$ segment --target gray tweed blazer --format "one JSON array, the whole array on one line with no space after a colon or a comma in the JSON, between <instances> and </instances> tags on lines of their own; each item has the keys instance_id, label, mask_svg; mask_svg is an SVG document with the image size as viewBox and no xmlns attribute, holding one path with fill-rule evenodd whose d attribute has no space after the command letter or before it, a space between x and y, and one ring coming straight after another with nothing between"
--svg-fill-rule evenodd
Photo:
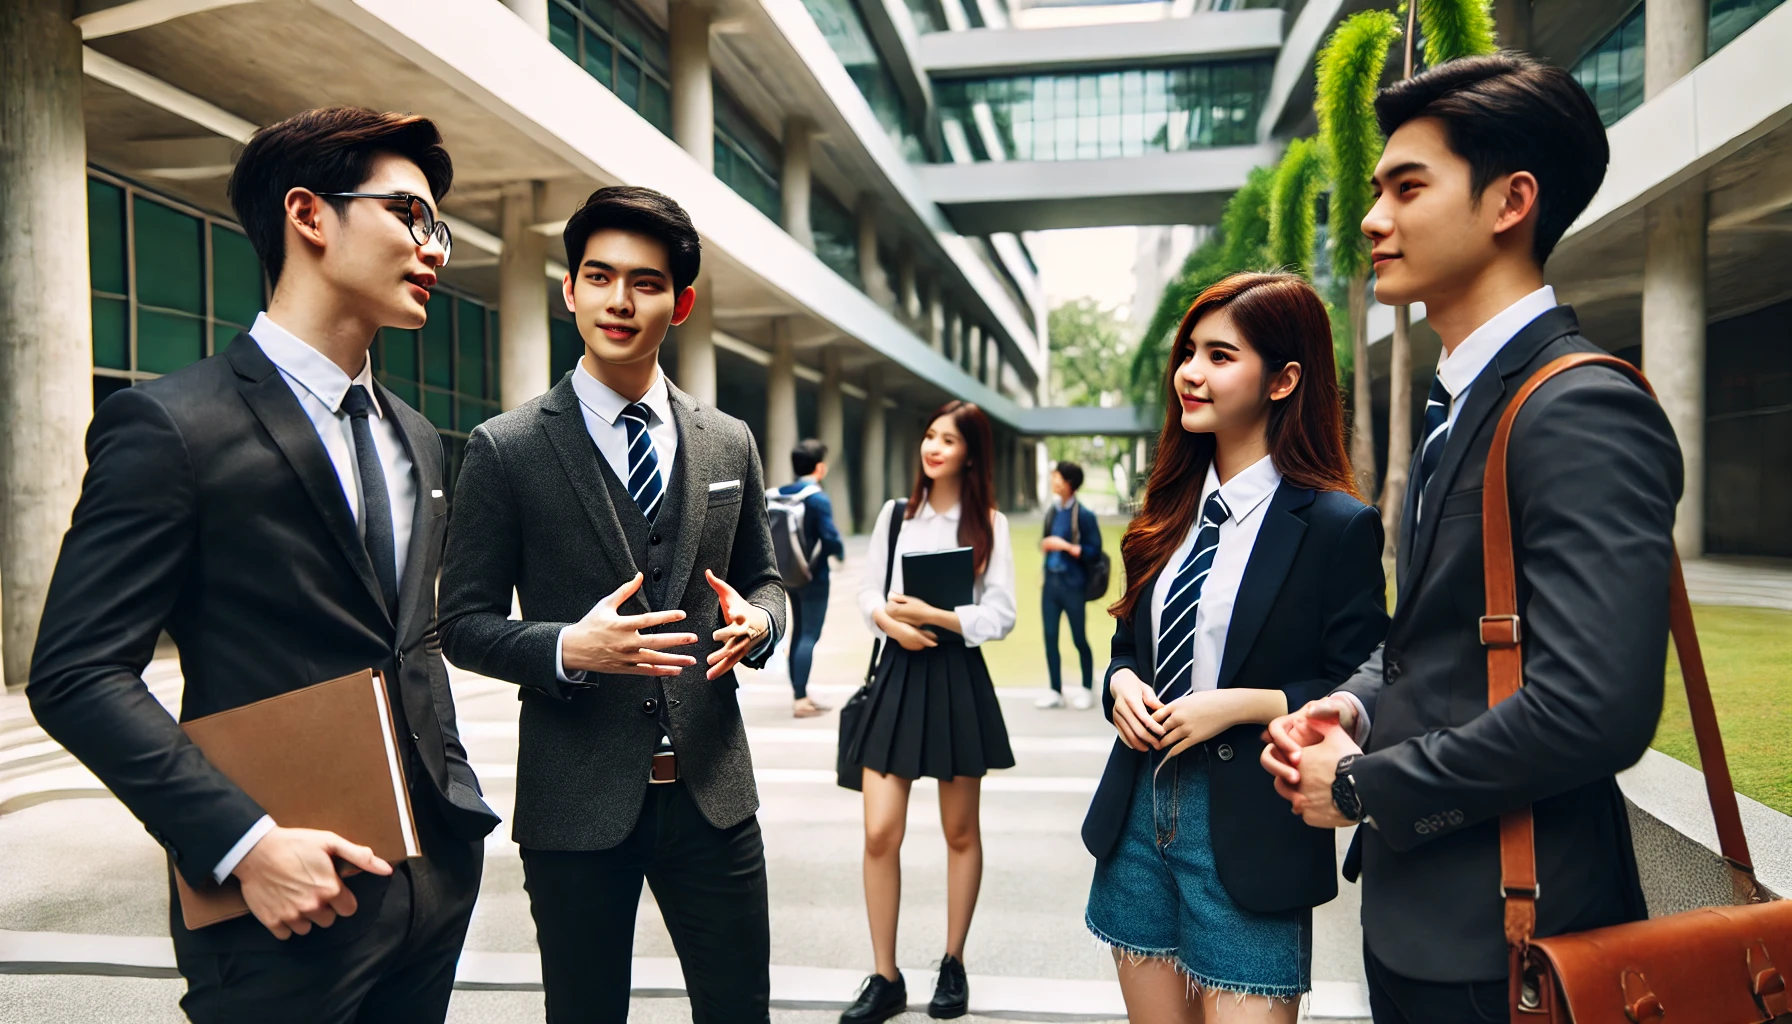
<instances>
[{"instance_id":1,"label":"gray tweed blazer","mask_svg":"<svg viewBox=\"0 0 1792 1024\"><path fill-rule=\"evenodd\" d=\"M470 439L454 494L440 586L441 632L446 655L455 665L520 685L521 710L514 840L524 847L549 850L600 850L615 846L632 833L644 798L652 754L664 729L678 752L681 775L700 811L717 828L732 827L757 811L758 797L733 672L708 682L706 658L718 645L709 636L720 624L719 601L703 576L709 568L770 614L779 636L784 632L785 598L775 565L757 445L746 425L668 384L679 442L666 494L650 524L599 454L586 428L569 374L543 396L478 426ZM646 577L643 588L622 607L628 613L682 607L688 618L665 629L697 633L696 664L676 677L594 675L587 685L565 685L555 673L558 633L640 570ZM520 602L521 620L510 619L513 587Z\"/></svg>"}]
</instances>

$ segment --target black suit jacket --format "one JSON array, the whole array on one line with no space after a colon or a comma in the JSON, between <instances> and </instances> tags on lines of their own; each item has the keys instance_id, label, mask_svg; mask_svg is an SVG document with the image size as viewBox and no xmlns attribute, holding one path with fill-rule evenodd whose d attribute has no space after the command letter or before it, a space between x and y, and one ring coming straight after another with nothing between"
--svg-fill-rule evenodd
<instances>
[{"instance_id":1,"label":"black suit jacket","mask_svg":"<svg viewBox=\"0 0 1792 1024\"><path fill-rule=\"evenodd\" d=\"M1387 625L1384 575L1380 559L1383 533L1377 511L1342 492L1315 492L1284 481L1270 500L1235 601L1217 685L1283 690L1290 710L1326 694L1344 679L1384 637ZM1336 855L1332 832L1306 826L1274 790L1272 778L1259 766L1262 724L1232 727L1203 744L1209 756L1211 832L1219 878L1234 900L1249 910L1265 913L1317 906L1337 894ZM1082 829L1085 846L1098 858L1107 856L1120 838L1136 774L1146 755L1116 742ZM1107 679L1121 668L1130 668L1148 685L1154 685L1155 652L1150 595L1158 577L1152 576L1130 620L1118 620ZM1103 710L1112 721L1114 698L1104 685Z\"/></svg>"},{"instance_id":2,"label":"black suit jacket","mask_svg":"<svg viewBox=\"0 0 1792 1024\"><path fill-rule=\"evenodd\" d=\"M1499 813L1533 803L1540 892L1536 935L1546 936L1646 917L1617 772L1637 761L1651 740L1662 706L1673 523L1683 480L1680 452L1662 409L1630 380L1606 368L1582 368L1558 377L1535 392L1515 423L1509 447L1509 484L1524 642L1524 688L1489 711L1485 648L1479 643L1478 620L1485 610L1481 514L1484 467L1493 432L1509 399L1536 370L1565 353L1599 350L1580 336L1573 310L1563 305L1537 318L1506 345L1470 387L1424 496L1424 520L1414 526L1416 495L1407 504L1399 547L1399 602L1384 646L1344 685L1372 714L1368 751L1353 768L1364 807L1377 826L1358 828L1366 943L1380 960L1402 975L1441 982L1495 979L1507 974L1497 839Z\"/></svg>"},{"instance_id":3,"label":"black suit jacket","mask_svg":"<svg viewBox=\"0 0 1792 1024\"><path fill-rule=\"evenodd\" d=\"M708 568L769 614L781 635L786 601L774 560L758 451L746 425L668 385L679 442L665 495L650 525L596 449L568 375L544 396L480 425L472 434L457 486L442 583L443 637L453 663L520 685L521 712L514 839L524 847L549 850L601 850L617 845L632 832L644 797L653 753L663 728L676 748L681 776L705 818L719 828L732 827L757 811L757 792L732 671L711 682L705 678L720 618L719 601L703 575ZM664 630L696 633L699 643L678 650L697 659L677 677L595 675L585 686L560 683L555 666L558 633L639 571L645 574L644 586L622 606L625 614L680 607L688 616ZM513 587L520 602L522 621L509 619Z\"/></svg>"},{"instance_id":4,"label":"black suit jacket","mask_svg":"<svg viewBox=\"0 0 1792 1024\"><path fill-rule=\"evenodd\" d=\"M181 719L189 720L372 667L394 680L410 743L428 778L413 791L430 793L457 837L477 840L496 826L456 732L454 706L436 632L434 584L443 539L442 452L438 435L423 417L381 387L378 398L395 420L416 470L418 499L398 609L386 609L342 487L317 432L280 372L250 337L241 334L226 351L156 380L116 393L100 404L86 438L89 466L49 590L26 693L40 725L98 776L167 850L176 869L192 884L208 883L214 867L265 811L204 758L140 680L164 628L178 645L184 682ZM188 934L176 924L176 941L197 936L272 937L251 920Z\"/></svg>"}]
</instances>

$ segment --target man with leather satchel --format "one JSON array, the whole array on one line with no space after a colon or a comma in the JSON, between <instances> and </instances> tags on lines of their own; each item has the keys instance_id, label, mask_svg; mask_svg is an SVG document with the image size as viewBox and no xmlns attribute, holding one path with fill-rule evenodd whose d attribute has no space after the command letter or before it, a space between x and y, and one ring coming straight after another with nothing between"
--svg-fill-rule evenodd
<instances>
[{"instance_id":1,"label":"man with leather satchel","mask_svg":"<svg viewBox=\"0 0 1792 1024\"><path fill-rule=\"evenodd\" d=\"M1535 918L1515 924L1542 938L1647 918L1617 773L1639 759L1651 741L1662 708L1675 509L1683 484L1680 451L1663 411L1639 384L1609 367L1589 366L1552 376L1531 394L1502 441L1516 582L1511 615L1484 614L1499 576L1486 559L1508 507L1490 500L1484 539L1483 485L1502 412L1535 373L1565 354L1601 352L1543 282L1543 262L1602 182L1609 149L1595 106L1567 73L1512 53L1451 62L1381 91L1375 109L1388 143L1375 172L1376 202L1361 224L1373 244L1377 299L1387 304L1421 303L1444 348L1429 395L1398 537L1398 604L1384 645L1335 693L1271 724L1263 761L1296 811L1313 827L1344 827L1361 821L1344 872L1361 876L1366 970L1376 1024L1441 1024L1512 1019L1506 895ZM1501 820L1527 810L1534 825L1535 878L1516 888L1502 875ZM1488 650L1520 651L1523 685L1490 708Z\"/></svg>"}]
</instances>

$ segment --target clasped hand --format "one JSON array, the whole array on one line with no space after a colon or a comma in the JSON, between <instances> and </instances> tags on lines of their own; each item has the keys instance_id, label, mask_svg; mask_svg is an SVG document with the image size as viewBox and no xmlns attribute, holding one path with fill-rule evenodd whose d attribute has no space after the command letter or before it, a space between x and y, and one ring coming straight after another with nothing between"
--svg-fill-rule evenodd
<instances>
[{"instance_id":1,"label":"clasped hand","mask_svg":"<svg viewBox=\"0 0 1792 1024\"><path fill-rule=\"evenodd\" d=\"M937 646L936 628L956 628L956 617L954 613L939 609L920 599L901 594L891 594L883 607L874 612L873 619L881 630L905 650L916 651ZM951 623L945 621L949 616Z\"/></svg>"},{"instance_id":2,"label":"clasped hand","mask_svg":"<svg viewBox=\"0 0 1792 1024\"><path fill-rule=\"evenodd\" d=\"M1272 775L1277 793L1290 802L1292 813L1298 814L1310 827L1339 828L1354 824L1337 811L1331 792L1338 761L1345 755L1362 752L1352 736L1356 722L1356 707L1346 698L1330 696L1310 702L1299 710L1272 720L1261 737L1266 743L1260 763Z\"/></svg>"},{"instance_id":3,"label":"clasped hand","mask_svg":"<svg viewBox=\"0 0 1792 1024\"><path fill-rule=\"evenodd\" d=\"M1167 749L1166 757L1173 757L1237 724L1233 695L1221 690L1193 691L1166 703L1130 669L1122 668L1113 673L1109 686L1115 700L1113 720L1121 742L1138 751Z\"/></svg>"}]
</instances>

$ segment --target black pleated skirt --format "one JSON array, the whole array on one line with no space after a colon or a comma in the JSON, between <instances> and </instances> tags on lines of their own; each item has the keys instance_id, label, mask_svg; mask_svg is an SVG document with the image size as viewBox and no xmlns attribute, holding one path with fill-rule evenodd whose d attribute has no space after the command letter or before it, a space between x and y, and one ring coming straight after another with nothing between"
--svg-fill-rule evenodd
<instances>
[{"instance_id":1,"label":"black pleated skirt","mask_svg":"<svg viewBox=\"0 0 1792 1024\"><path fill-rule=\"evenodd\" d=\"M946 780L956 777L981 777L990 770L1014 767L1015 762L999 703L981 651L943 630L937 647L911 652L892 642L886 642L869 690L857 744L863 767L912 780L925 776Z\"/></svg>"}]
</instances>

